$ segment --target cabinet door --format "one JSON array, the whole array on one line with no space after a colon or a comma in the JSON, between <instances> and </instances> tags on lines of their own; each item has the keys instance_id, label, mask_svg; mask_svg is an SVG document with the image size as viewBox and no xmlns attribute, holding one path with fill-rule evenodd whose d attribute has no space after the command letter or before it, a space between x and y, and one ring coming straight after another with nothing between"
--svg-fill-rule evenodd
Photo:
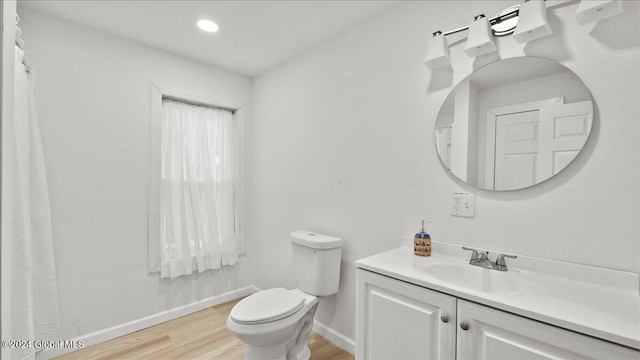
<instances>
[{"instance_id":1,"label":"cabinet door","mask_svg":"<svg viewBox=\"0 0 640 360\"><path fill-rule=\"evenodd\" d=\"M543 323L473 303L458 299L458 314L457 353L458 360L490 359L494 360L563 359L640 359L640 352L618 345ZM461 329L464 321L468 326L467 330Z\"/></svg>"},{"instance_id":2,"label":"cabinet door","mask_svg":"<svg viewBox=\"0 0 640 360\"><path fill-rule=\"evenodd\" d=\"M358 269L357 276L356 331L356 359L455 359L456 314L456 298L364 270Z\"/></svg>"}]
</instances>

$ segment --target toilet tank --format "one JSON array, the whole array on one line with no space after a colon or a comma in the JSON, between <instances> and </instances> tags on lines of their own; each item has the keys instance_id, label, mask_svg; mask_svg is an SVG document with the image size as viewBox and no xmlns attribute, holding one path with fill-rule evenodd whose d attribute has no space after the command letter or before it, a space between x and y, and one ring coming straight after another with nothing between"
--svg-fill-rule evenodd
<instances>
[{"instance_id":1,"label":"toilet tank","mask_svg":"<svg viewBox=\"0 0 640 360\"><path fill-rule=\"evenodd\" d=\"M295 276L297 287L306 293L317 296L326 296L338 293L341 258L343 240L338 238L306 231L295 231L290 234L292 243Z\"/></svg>"}]
</instances>

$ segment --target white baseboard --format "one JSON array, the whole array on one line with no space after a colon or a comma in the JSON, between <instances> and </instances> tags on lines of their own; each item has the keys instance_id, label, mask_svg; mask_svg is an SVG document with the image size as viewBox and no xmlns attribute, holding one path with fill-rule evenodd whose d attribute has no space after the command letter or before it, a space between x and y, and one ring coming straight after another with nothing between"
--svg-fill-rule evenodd
<instances>
[{"instance_id":1,"label":"white baseboard","mask_svg":"<svg viewBox=\"0 0 640 360\"><path fill-rule=\"evenodd\" d=\"M355 341L341 333L317 321L314 321L313 331L338 347L348 352L353 355L355 352Z\"/></svg>"},{"instance_id":2,"label":"white baseboard","mask_svg":"<svg viewBox=\"0 0 640 360\"><path fill-rule=\"evenodd\" d=\"M126 323L78 337L74 341L83 341L85 347L94 345L156 325L171 320L214 306L242 297L247 296L260 290L254 286L249 286L225 293L159 313ZM49 359L69 353L77 349L57 348L50 348L37 353L36 360L42 360Z\"/></svg>"}]
</instances>

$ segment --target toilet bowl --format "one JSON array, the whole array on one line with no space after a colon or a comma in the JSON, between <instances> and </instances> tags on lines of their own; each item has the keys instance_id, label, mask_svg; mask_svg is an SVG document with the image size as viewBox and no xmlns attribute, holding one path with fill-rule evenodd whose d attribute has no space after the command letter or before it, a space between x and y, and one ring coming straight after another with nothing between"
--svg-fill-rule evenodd
<instances>
[{"instance_id":1,"label":"toilet bowl","mask_svg":"<svg viewBox=\"0 0 640 360\"><path fill-rule=\"evenodd\" d=\"M306 360L310 358L310 351L307 345L307 339L313 325L313 321L318 302L316 297L305 293L298 289L288 290L281 288L275 288L261 291L244 299L234 306L227 320L227 328L232 332L242 341L247 344L245 359L285 359ZM264 312L256 311L256 307ZM257 307L260 302L262 306Z\"/></svg>"},{"instance_id":2,"label":"toilet bowl","mask_svg":"<svg viewBox=\"0 0 640 360\"><path fill-rule=\"evenodd\" d=\"M282 288L274 288L260 291L247 297L236 304L231 311L226 324L228 329L246 344L245 359L283 359L306 360L310 359L311 353L308 347L308 336L313 326L315 313L319 303L317 296L333 295L338 292L340 263L341 257L342 239L305 231L298 231L291 234L297 288L290 290Z\"/></svg>"}]
</instances>

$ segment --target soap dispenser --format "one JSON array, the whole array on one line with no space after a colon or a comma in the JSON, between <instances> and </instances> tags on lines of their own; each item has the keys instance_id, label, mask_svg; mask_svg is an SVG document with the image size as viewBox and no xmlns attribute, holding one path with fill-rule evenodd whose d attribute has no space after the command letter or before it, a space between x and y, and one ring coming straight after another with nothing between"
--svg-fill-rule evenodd
<instances>
[{"instance_id":1,"label":"soap dispenser","mask_svg":"<svg viewBox=\"0 0 640 360\"><path fill-rule=\"evenodd\" d=\"M414 254L420 256L431 256L431 239L430 235L425 232L424 219L422 222L422 227L421 231L414 236Z\"/></svg>"}]
</instances>

